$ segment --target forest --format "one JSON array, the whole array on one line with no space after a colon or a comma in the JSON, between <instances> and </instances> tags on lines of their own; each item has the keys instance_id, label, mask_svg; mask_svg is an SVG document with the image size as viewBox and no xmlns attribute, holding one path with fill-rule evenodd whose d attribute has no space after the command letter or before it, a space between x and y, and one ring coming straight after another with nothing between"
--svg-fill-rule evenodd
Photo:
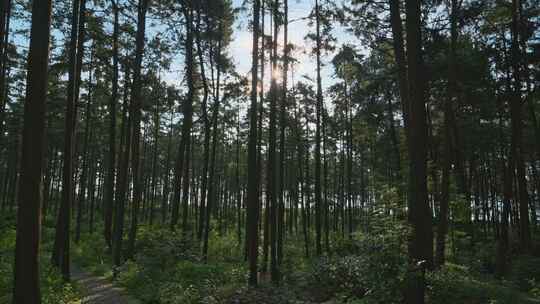
<instances>
[{"instance_id":1,"label":"forest","mask_svg":"<svg viewBox=\"0 0 540 304\"><path fill-rule=\"evenodd\" d=\"M55 304L84 303L121 304L425 304L540 304L540 51L540 0L0 0L0 304Z\"/></svg>"}]
</instances>

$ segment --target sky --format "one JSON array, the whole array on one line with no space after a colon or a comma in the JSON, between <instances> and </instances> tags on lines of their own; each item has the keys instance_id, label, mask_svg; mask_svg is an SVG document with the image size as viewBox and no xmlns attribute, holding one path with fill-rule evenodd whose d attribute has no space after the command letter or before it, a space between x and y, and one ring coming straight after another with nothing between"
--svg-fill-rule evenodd
<instances>
[{"instance_id":1,"label":"sky","mask_svg":"<svg viewBox=\"0 0 540 304\"><path fill-rule=\"evenodd\" d=\"M293 72L289 76L289 83L293 83L299 80L304 74L315 80L316 69L315 58L309 53L313 46L311 41L305 41L305 36L311 31L315 30L314 26L309 26L309 20L305 19L310 13L314 6L315 0L289 0L289 43L295 44L295 50L292 55L298 61L290 71ZM239 15L235 23L233 31L233 40L229 48L229 52L238 71L241 75L248 76L251 65L252 34L248 29L248 25L252 18L252 6L249 4ZM336 47L338 48L343 44L358 45L359 41L346 31L340 24L336 23L333 28L332 33L337 39ZM334 54L331 53L327 54L323 54L322 60L323 66L322 73L323 87L326 88L336 82L335 81L332 67L328 64ZM173 65L169 71L163 73L164 80L172 84L179 84L182 78L178 76L179 71L183 71L183 60L177 57L173 61ZM27 38L20 35L14 35L16 44L20 47L27 48ZM22 22L18 22L12 25L13 30L27 29L29 24ZM244 0L232 0L234 9L243 7ZM265 24L265 33L270 34L270 18L267 13ZM281 46L283 39L283 32L281 27L278 40ZM146 36L151 36L154 34L149 29ZM62 33L52 33L55 35L62 35ZM269 69L269 63L265 65ZM294 72L294 79L291 77ZM347 0L338 0L338 2L343 1ZM283 52L280 48L279 52ZM265 75L269 75L269 71Z\"/></svg>"},{"instance_id":2,"label":"sky","mask_svg":"<svg viewBox=\"0 0 540 304\"><path fill-rule=\"evenodd\" d=\"M314 79L316 69L315 58L309 53L312 46L311 42L304 40L305 36L311 31L315 30L315 26L309 26L309 20L302 19L308 16L314 5L314 0L289 0L289 21L292 21L289 25L288 29L289 43L294 44L296 50L293 55L298 61L294 68L294 77L293 81L297 81L302 75L306 75ZM249 74L251 65L252 33L247 30L247 26L252 17L252 10L251 5L238 17L235 26L233 40L230 46L230 53L239 73L243 75ZM336 23L333 29L332 33L337 39L337 47L343 44L358 44L358 41L340 25ZM333 70L328 64L322 70L323 87L327 87L335 82L333 78ZM323 63L328 63L334 54L325 54L322 59ZM243 0L233 0L233 6L236 8L242 7ZM270 24L268 15L265 24L267 35L270 31ZM283 32L280 31L279 41L283 41Z\"/></svg>"}]
</instances>

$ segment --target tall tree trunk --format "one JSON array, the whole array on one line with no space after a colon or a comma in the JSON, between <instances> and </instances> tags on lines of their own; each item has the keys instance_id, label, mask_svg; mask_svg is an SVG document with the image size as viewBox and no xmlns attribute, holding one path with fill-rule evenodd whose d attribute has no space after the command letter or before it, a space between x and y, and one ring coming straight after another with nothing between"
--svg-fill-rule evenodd
<instances>
[{"instance_id":1,"label":"tall tree trunk","mask_svg":"<svg viewBox=\"0 0 540 304\"><path fill-rule=\"evenodd\" d=\"M188 211L189 189L190 185L189 181L190 163L191 130L192 126L193 102L195 94L193 68L194 64L193 45L193 9L189 0L188 5L184 10L184 13L186 21L186 39L185 43L186 53L186 69L188 90L186 100L182 133L182 137L185 138L185 154L183 166L184 173L182 189L183 219L182 223L183 233L187 236L188 228Z\"/></svg>"},{"instance_id":2,"label":"tall tree trunk","mask_svg":"<svg viewBox=\"0 0 540 304\"><path fill-rule=\"evenodd\" d=\"M89 149L89 141L91 137L91 127L92 115L91 111L92 93L92 73L90 70L89 75L87 101L85 113L85 127L83 141L83 150L81 154L82 160L82 171L79 186L79 194L77 202L77 210L75 238L76 243L80 242L81 229L81 225L83 210L86 200L86 195L88 180L90 156ZM81 25L84 21L81 15ZM77 55L81 57L82 52ZM81 59L81 66L82 64L82 57ZM78 44L82 46L82 43ZM82 47L79 47L80 50Z\"/></svg>"},{"instance_id":3,"label":"tall tree trunk","mask_svg":"<svg viewBox=\"0 0 540 304\"><path fill-rule=\"evenodd\" d=\"M200 32L201 30L201 5L199 4L197 16L197 28L195 32L196 38L201 78L203 85L203 98L201 102L201 118L203 122L204 133L203 148L203 167L201 175L201 191L199 219L198 234L198 239L202 240L204 228L207 192L208 180L208 166L210 150L210 122L208 116L208 107L209 87L205 71L204 55Z\"/></svg>"},{"instance_id":4,"label":"tall tree trunk","mask_svg":"<svg viewBox=\"0 0 540 304\"><path fill-rule=\"evenodd\" d=\"M279 159L279 199L277 248L277 261L278 265L282 265L283 253L283 245L285 213L284 197L285 193L284 188L286 153L285 147L286 125L286 118L288 90L287 84L288 78L289 51L288 40L288 0L283 0L284 9L283 16L283 24L284 28L283 33L283 61L282 84L282 92L280 108L280 145L279 152L280 150ZM280 278L278 277L278 283Z\"/></svg>"},{"instance_id":5,"label":"tall tree trunk","mask_svg":"<svg viewBox=\"0 0 540 304\"><path fill-rule=\"evenodd\" d=\"M520 63L521 55L519 36L521 0L512 0L512 23L511 28L512 34L511 59L513 74L514 87L510 102L510 109L512 132L511 150L517 175L517 190L515 194L515 198L519 204L520 227L520 241L522 249L526 252L531 251L531 240L529 210L529 196L527 188L526 172L523 157L523 117L522 113L523 103L521 95L522 80Z\"/></svg>"},{"instance_id":6,"label":"tall tree trunk","mask_svg":"<svg viewBox=\"0 0 540 304\"><path fill-rule=\"evenodd\" d=\"M456 47L458 34L457 29L457 15L458 5L457 0L452 0L450 11L451 33L451 41L449 53L449 73L448 96L444 103L444 119L443 160L443 167L440 203L439 221L437 230L436 253L435 259L437 268L445 264L446 235L448 230L449 190L450 190L450 175L452 155L451 143L451 139L453 111L453 104L457 98L457 85L456 58Z\"/></svg>"},{"instance_id":7,"label":"tall tree trunk","mask_svg":"<svg viewBox=\"0 0 540 304\"><path fill-rule=\"evenodd\" d=\"M262 149L264 110L264 94L265 58L265 1L263 0L260 7L261 15L261 33L260 64L261 66L260 71L259 98L260 100L258 108L259 112L257 140L257 167L262 169L263 155ZM269 240L268 211L269 209L267 205L268 200L263 198L262 194L263 192L263 180L260 176L257 176L258 191L259 209L261 210L263 218L262 224L263 228L263 253L261 269L262 272L267 272L269 251ZM264 210L262 209L264 204Z\"/></svg>"},{"instance_id":8,"label":"tall tree trunk","mask_svg":"<svg viewBox=\"0 0 540 304\"><path fill-rule=\"evenodd\" d=\"M113 252L113 263L117 268L121 263L122 245L124 226L124 217L126 194L128 191L128 173L131 145L131 131L132 117L131 112L128 117L129 109L128 92L128 87L130 87L129 76L129 70L126 69L125 74L124 95L121 133L120 148L121 152L120 154L117 184L116 185L115 202L112 250Z\"/></svg>"},{"instance_id":9,"label":"tall tree trunk","mask_svg":"<svg viewBox=\"0 0 540 304\"><path fill-rule=\"evenodd\" d=\"M269 205L270 249L270 263L271 279L273 283L279 282L279 269L277 263L277 235L278 231L277 227L278 191L278 168L276 158L276 119L278 91L277 82L277 40L279 29L278 8L279 2L276 0L272 4L273 28L272 51L272 58L270 98L269 112L268 147L267 178L267 193Z\"/></svg>"},{"instance_id":10,"label":"tall tree trunk","mask_svg":"<svg viewBox=\"0 0 540 304\"><path fill-rule=\"evenodd\" d=\"M67 103L65 122L64 159L62 191L62 199L56 227L55 239L53 248L52 259L52 264L61 269L64 280L69 281L70 277L70 238L71 210L73 199L74 186L73 184L74 164L73 162L77 113L78 86L80 85L78 78L80 74L81 65L78 65L77 56L82 56L82 47L78 50L78 44L84 42L79 35L85 30L78 27L84 27L84 20L79 26L79 19L84 14L85 0L74 0L72 8L71 33L69 49L69 63L68 80ZM80 50L81 54L76 53Z\"/></svg>"},{"instance_id":11,"label":"tall tree trunk","mask_svg":"<svg viewBox=\"0 0 540 304\"><path fill-rule=\"evenodd\" d=\"M316 123L315 146L315 201L316 249L316 253L318 256L322 254L321 243L321 217L322 209L321 186L321 119L323 103L321 72L321 48L322 46L320 30L320 12L319 1L315 1L316 27L316 80L317 84L316 105Z\"/></svg>"},{"instance_id":12,"label":"tall tree trunk","mask_svg":"<svg viewBox=\"0 0 540 304\"><path fill-rule=\"evenodd\" d=\"M241 138L241 130L240 107L240 101L237 104L237 122L236 120L237 127L236 132L237 132L236 136L235 167L235 183L236 197L237 205L236 203L237 221L237 226L238 246L240 247L242 244L242 233L241 229L242 225L242 188L240 178L240 160Z\"/></svg>"},{"instance_id":13,"label":"tall tree trunk","mask_svg":"<svg viewBox=\"0 0 540 304\"><path fill-rule=\"evenodd\" d=\"M210 226L212 207L216 197L214 187L215 189L215 181L216 149L219 144L218 133L219 128L218 119L220 100L220 90L221 68L218 62L217 71L216 84L212 117L212 143L210 159L208 197L204 226L205 226L204 231L203 256L204 261L206 262L208 257L208 242L210 230ZM218 59L221 55L221 40L218 42L217 53ZM221 31L221 24L220 29Z\"/></svg>"},{"instance_id":14,"label":"tall tree trunk","mask_svg":"<svg viewBox=\"0 0 540 304\"><path fill-rule=\"evenodd\" d=\"M503 172L502 179L503 189L502 198L503 208L501 216L501 221L499 229L499 236L497 242L497 250L495 276L501 278L507 273L507 257L509 248L508 229L509 222L508 219L510 214L511 204L511 200L513 193L512 185L513 159L512 160L513 155L511 152L508 161L501 157L501 167ZM499 142L501 146L500 152L501 156L504 155L504 142L503 111L502 103L499 103Z\"/></svg>"},{"instance_id":15,"label":"tall tree trunk","mask_svg":"<svg viewBox=\"0 0 540 304\"><path fill-rule=\"evenodd\" d=\"M140 127L141 119L141 108L142 100L141 92L142 88L141 77L142 61L144 53L145 32L146 22L146 15L149 3L149 0L139 0L138 11L136 39L135 60L133 70L133 80L130 100L131 112L133 116L132 123L132 140L131 153L132 155L131 164L133 180L133 193L132 214L127 253L127 258L132 258L134 253L138 220L139 206L141 201L142 191L142 177L140 165L140 141L141 131Z\"/></svg>"},{"instance_id":16,"label":"tall tree trunk","mask_svg":"<svg viewBox=\"0 0 540 304\"><path fill-rule=\"evenodd\" d=\"M324 203L323 205L324 209L323 213L324 217L323 226L324 224L324 239L325 249L328 255L330 254L329 229L329 213L328 190L328 171L327 148L328 144L327 139L327 126L328 116L325 109L324 104L322 106L322 132L323 140L322 138L323 147L323 151L322 156L323 160L323 185ZM349 208L349 214L351 215L351 219L349 227L351 227L351 233L352 231L352 208Z\"/></svg>"},{"instance_id":17,"label":"tall tree trunk","mask_svg":"<svg viewBox=\"0 0 540 304\"><path fill-rule=\"evenodd\" d=\"M353 189L352 191L353 184L352 180L353 164L353 139L352 106L352 100L350 92L350 88L347 97L347 110L346 124L347 128L346 132L346 136L347 168L347 205L349 209L349 223L348 227L349 231L349 237L352 237L353 229L353 211L352 213L353 205Z\"/></svg>"},{"instance_id":18,"label":"tall tree trunk","mask_svg":"<svg viewBox=\"0 0 540 304\"><path fill-rule=\"evenodd\" d=\"M161 220L162 224L165 224L167 216L170 188L169 190L170 176L171 149L172 144L173 126L173 101L169 99L169 116L170 114L169 123L169 131L167 143L167 148L165 168L164 181L163 191L162 195L161 214Z\"/></svg>"},{"instance_id":19,"label":"tall tree trunk","mask_svg":"<svg viewBox=\"0 0 540 304\"><path fill-rule=\"evenodd\" d=\"M105 186L104 209L104 235L105 241L109 250L112 248L112 225L114 198L115 170L116 162L116 105L118 97L118 80L119 76L118 55L119 18L119 10L117 0L112 0L112 5L114 17L113 36L113 43L112 47L113 55L113 64L112 87L109 112L109 131L108 164Z\"/></svg>"},{"instance_id":20,"label":"tall tree trunk","mask_svg":"<svg viewBox=\"0 0 540 304\"><path fill-rule=\"evenodd\" d=\"M96 148L93 148L90 154L90 170L88 192L89 190L89 200L90 204L89 204L87 212L89 215L88 221L89 233L92 234L94 233L94 216L96 207L95 200L96 202L96 197L95 193L96 189L96 179L98 179L98 192L100 188L101 175L99 175L97 162L93 160L95 160L97 155ZM99 192L98 194L98 200L99 198Z\"/></svg>"},{"instance_id":21,"label":"tall tree trunk","mask_svg":"<svg viewBox=\"0 0 540 304\"><path fill-rule=\"evenodd\" d=\"M8 51L9 35L11 16L12 5L11 2L13 0L4 0L0 6L0 136L0 143L2 142L2 138L4 133L3 126L4 119L7 102L7 92L6 75L8 68Z\"/></svg>"},{"instance_id":22,"label":"tall tree trunk","mask_svg":"<svg viewBox=\"0 0 540 304\"><path fill-rule=\"evenodd\" d=\"M192 112L192 106L194 95L193 72L193 38L192 21L193 13L191 7L184 7L184 15L186 19L186 37L185 39L186 53L185 59L186 63L186 73L188 85L188 92L184 102L183 109L182 134L179 146L175 168L174 183L173 181L174 191L173 203L171 218L170 229L174 230L179 218L180 196L182 190L183 211L187 211L187 201L189 194L184 192L189 189L189 180L182 183L182 178L187 178L189 170L189 148L191 136ZM183 228L187 230L187 220L185 217L183 223Z\"/></svg>"},{"instance_id":23,"label":"tall tree trunk","mask_svg":"<svg viewBox=\"0 0 540 304\"><path fill-rule=\"evenodd\" d=\"M406 0L407 55L409 88L410 92L409 133L410 155L408 209L409 213L408 218L412 228L409 244L409 262L411 267L415 267L420 261L424 261L427 267L431 268L433 264L433 247L431 213L428 201L427 184L427 131L424 70L422 58L421 15L421 0ZM422 278L421 269L410 269L405 299L406 303L413 304L424 303L425 286Z\"/></svg>"},{"instance_id":24,"label":"tall tree trunk","mask_svg":"<svg viewBox=\"0 0 540 304\"><path fill-rule=\"evenodd\" d=\"M24 109L24 118L21 171L20 171L17 219L16 243L15 250L13 303L21 304L41 304L41 299L39 279L39 263L41 216L42 159L44 154L45 128L45 104L47 92L49 45L51 18L51 1L33 1L32 6L32 24L31 29L25 104Z\"/></svg>"},{"instance_id":25,"label":"tall tree trunk","mask_svg":"<svg viewBox=\"0 0 540 304\"><path fill-rule=\"evenodd\" d=\"M159 112L160 98L156 98L154 108L154 142L152 156L152 169L150 190L151 192L149 199L150 199L149 209L149 224L151 225L153 224L156 195L156 189L159 183L157 175L158 167L157 161L158 163L159 144L160 122L160 114Z\"/></svg>"},{"instance_id":26,"label":"tall tree trunk","mask_svg":"<svg viewBox=\"0 0 540 304\"><path fill-rule=\"evenodd\" d=\"M257 163L257 98L259 47L259 32L260 0L254 0L253 5L253 22L252 59L251 78L252 76L250 97L251 99L251 104L249 112L250 126L248 144L248 179L247 208L247 224L249 268L249 286L257 286L258 281L257 276L258 242L259 237L258 224L259 207L258 196L258 185L259 175Z\"/></svg>"},{"instance_id":27,"label":"tall tree trunk","mask_svg":"<svg viewBox=\"0 0 540 304\"><path fill-rule=\"evenodd\" d=\"M409 119L409 87L407 71L407 61L404 48L403 29L402 21L400 11L400 0L389 0L390 4L390 16L393 41L393 49L398 72L399 93L401 101L401 106L403 115L406 134L406 138L408 141Z\"/></svg>"}]
</instances>

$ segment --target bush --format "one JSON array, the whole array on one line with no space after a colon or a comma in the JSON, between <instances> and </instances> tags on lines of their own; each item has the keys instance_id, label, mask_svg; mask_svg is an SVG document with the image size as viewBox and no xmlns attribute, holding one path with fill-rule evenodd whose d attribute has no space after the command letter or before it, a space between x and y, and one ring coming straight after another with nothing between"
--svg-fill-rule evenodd
<instances>
[{"instance_id":1,"label":"bush","mask_svg":"<svg viewBox=\"0 0 540 304\"><path fill-rule=\"evenodd\" d=\"M16 238L15 221L15 213L6 213L0 220L0 304L4 304L10 303L12 299L13 277L14 254ZM73 285L64 283L61 275L58 270L50 265L50 258L46 250L41 250L40 263L40 285L43 304L63 304L72 303L80 297ZM51 245L44 243L42 247L48 248Z\"/></svg>"},{"instance_id":2,"label":"bush","mask_svg":"<svg viewBox=\"0 0 540 304\"><path fill-rule=\"evenodd\" d=\"M137 250L134 260L125 262L119 270L118 280L120 284L127 288L129 292L145 303L165 303L169 304L178 303L218 303L221 293L230 294L228 285L245 283L245 266L241 264L214 262L210 264L203 264L200 258L200 252L197 242L185 237L180 233L172 233L168 230L141 228L136 246Z\"/></svg>"},{"instance_id":3,"label":"bush","mask_svg":"<svg viewBox=\"0 0 540 304\"><path fill-rule=\"evenodd\" d=\"M406 260L400 249L402 245L400 239L397 234L365 234L356 236L358 239L344 243L350 251L356 253L341 257L321 259L315 262L311 276L311 282L319 298L324 299L332 297L339 297L343 301L363 301L363 303L397 303L401 297L401 283L405 274Z\"/></svg>"},{"instance_id":4,"label":"bush","mask_svg":"<svg viewBox=\"0 0 540 304\"><path fill-rule=\"evenodd\" d=\"M470 275L467 268L452 264L447 264L438 271L427 273L427 286L428 296L431 303L449 304L454 303L463 303L467 300L476 299L480 299L487 302L481 302L483 303L487 303L488 298L487 294L484 294L482 289L476 284L474 279Z\"/></svg>"},{"instance_id":5,"label":"bush","mask_svg":"<svg viewBox=\"0 0 540 304\"><path fill-rule=\"evenodd\" d=\"M489 243L483 243L479 246L477 246L475 251L472 257L473 260L471 261L472 267L475 271L482 273L490 274L494 274L496 267L496 258L497 254L496 249L496 243L493 242Z\"/></svg>"},{"instance_id":6,"label":"bush","mask_svg":"<svg viewBox=\"0 0 540 304\"><path fill-rule=\"evenodd\" d=\"M534 279L530 279L528 282L529 286L531 286L529 292L533 297L538 298L540 299L540 282L539 282Z\"/></svg>"},{"instance_id":7,"label":"bush","mask_svg":"<svg viewBox=\"0 0 540 304\"><path fill-rule=\"evenodd\" d=\"M184 236L181 232L173 232L164 228L152 228L143 226L139 230L137 235L136 250L136 255L135 259L146 266L152 266L157 268L157 271L162 271L175 265L176 261L181 260L186 260L195 261L200 260L200 250L197 242L193 240L188 236Z\"/></svg>"},{"instance_id":8,"label":"bush","mask_svg":"<svg viewBox=\"0 0 540 304\"><path fill-rule=\"evenodd\" d=\"M76 264L86 270L101 276L105 275L109 276L112 275L111 268L111 255L107 251L102 235L97 233L91 234L86 233L81 236L81 240L78 244L74 244L73 249L73 259Z\"/></svg>"},{"instance_id":9,"label":"bush","mask_svg":"<svg viewBox=\"0 0 540 304\"><path fill-rule=\"evenodd\" d=\"M427 278L429 303L436 304L470 303L472 304L495 303L501 304L522 303L536 303L529 298L524 294L517 291L514 285L509 282L492 280L487 277L477 276L466 267L451 264L447 264L441 270L427 273Z\"/></svg>"},{"instance_id":10,"label":"bush","mask_svg":"<svg viewBox=\"0 0 540 304\"><path fill-rule=\"evenodd\" d=\"M235 232L222 235L214 232L209 235L209 243L208 254L209 258L213 261L226 262L230 262L234 263L243 262L243 254L244 246L243 241L239 246L238 236Z\"/></svg>"},{"instance_id":11,"label":"bush","mask_svg":"<svg viewBox=\"0 0 540 304\"><path fill-rule=\"evenodd\" d=\"M45 304L65 304L72 303L80 298L78 292L71 283L63 283L63 279L59 271L56 268L48 266L46 270L41 272L41 281L42 303Z\"/></svg>"},{"instance_id":12,"label":"bush","mask_svg":"<svg viewBox=\"0 0 540 304\"><path fill-rule=\"evenodd\" d=\"M509 279L521 290L527 292L535 286L530 282L536 283L540 282L540 258L532 256L526 255L522 255L513 258L511 262L511 270L509 275Z\"/></svg>"}]
</instances>

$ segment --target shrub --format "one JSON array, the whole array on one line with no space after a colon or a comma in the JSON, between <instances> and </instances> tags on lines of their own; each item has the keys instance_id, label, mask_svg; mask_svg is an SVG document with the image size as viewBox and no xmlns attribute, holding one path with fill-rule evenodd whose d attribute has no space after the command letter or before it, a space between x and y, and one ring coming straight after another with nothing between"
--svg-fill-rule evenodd
<instances>
[{"instance_id":1,"label":"shrub","mask_svg":"<svg viewBox=\"0 0 540 304\"><path fill-rule=\"evenodd\" d=\"M79 299L79 295L77 291L72 284L63 282L63 279L60 273L56 268L52 267L48 267L43 271L42 269L41 276L41 281L42 303L45 304L65 304L72 303L78 299Z\"/></svg>"},{"instance_id":2,"label":"shrub","mask_svg":"<svg viewBox=\"0 0 540 304\"><path fill-rule=\"evenodd\" d=\"M526 255L522 255L513 258L511 264L511 270L509 275L509 279L520 289L523 291L528 291L534 287L530 282L540 282L540 258L532 256Z\"/></svg>"},{"instance_id":3,"label":"shrub","mask_svg":"<svg viewBox=\"0 0 540 304\"><path fill-rule=\"evenodd\" d=\"M242 262L238 264L215 261L211 264L204 264L200 259L200 252L197 242L185 237L182 233L172 233L168 230L162 229L151 229L143 227L140 232L136 246L137 252L134 259L126 262L119 269L118 281L135 296L145 303L165 303L169 304L178 303L217 303L218 293L230 293L221 287L245 282L245 267Z\"/></svg>"},{"instance_id":4,"label":"shrub","mask_svg":"<svg viewBox=\"0 0 540 304\"><path fill-rule=\"evenodd\" d=\"M540 298L540 282L539 282L534 279L530 279L528 282L529 286L531 286L529 292L532 296L536 298Z\"/></svg>"},{"instance_id":5,"label":"shrub","mask_svg":"<svg viewBox=\"0 0 540 304\"><path fill-rule=\"evenodd\" d=\"M481 246L477 246L475 251L472 257L473 259L471 263L474 270L481 273L492 274L495 272L496 266L496 258L497 254L495 245L497 244L493 242L494 243L482 243Z\"/></svg>"},{"instance_id":6,"label":"shrub","mask_svg":"<svg viewBox=\"0 0 540 304\"><path fill-rule=\"evenodd\" d=\"M397 233L389 234L368 234L356 235L357 239L349 241L346 247L356 254L331 258L324 258L315 262L311 276L311 281L319 298L339 297L343 301L365 301L362 303L397 303L401 297L401 283L405 274L406 260L400 249L402 245Z\"/></svg>"},{"instance_id":7,"label":"shrub","mask_svg":"<svg viewBox=\"0 0 540 304\"><path fill-rule=\"evenodd\" d=\"M483 290L478 288L473 279L469 274L467 268L452 264L447 264L440 269L441 270L427 273L427 289L430 302L443 304L448 303L463 303L467 300L476 299L488 300L487 295L483 293Z\"/></svg>"},{"instance_id":8,"label":"shrub","mask_svg":"<svg viewBox=\"0 0 540 304\"><path fill-rule=\"evenodd\" d=\"M14 255L16 236L14 213L8 213L0 219L0 303L4 304L10 303L12 299ZM42 250L40 260L40 285L43 304L63 304L72 303L80 297L73 285L64 283L61 275L58 270L50 265L50 260L47 251ZM50 244L44 244L43 247L48 247Z\"/></svg>"},{"instance_id":9,"label":"shrub","mask_svg":"<svg viewBox=\"0 0 540 304\"><path fill-rule=\"evenodd\" d=\"M86 233L82 235L81 240L78 244L74 244L73 249L73 261L79 266L98 275L111 275L111 255L107 251L102 235L96 233L90 234Z\"/></svg>"},{"instance_id":10,"label":"shrub","mask_svg":"<svg viewBox=\"0 0 540 304\"><path fill-rule=\"evenodd\" d=\"M514 284L508 284L511 282L491 280L489 277L477 276L466 267L452 264L447 264L441 270L427 273L427 279L429 303L436 304L470 303L472 304L495 303L501 304L522 303L536 303L526 296L526 294L516 291Z\"/></svg>"}]
</instances>

